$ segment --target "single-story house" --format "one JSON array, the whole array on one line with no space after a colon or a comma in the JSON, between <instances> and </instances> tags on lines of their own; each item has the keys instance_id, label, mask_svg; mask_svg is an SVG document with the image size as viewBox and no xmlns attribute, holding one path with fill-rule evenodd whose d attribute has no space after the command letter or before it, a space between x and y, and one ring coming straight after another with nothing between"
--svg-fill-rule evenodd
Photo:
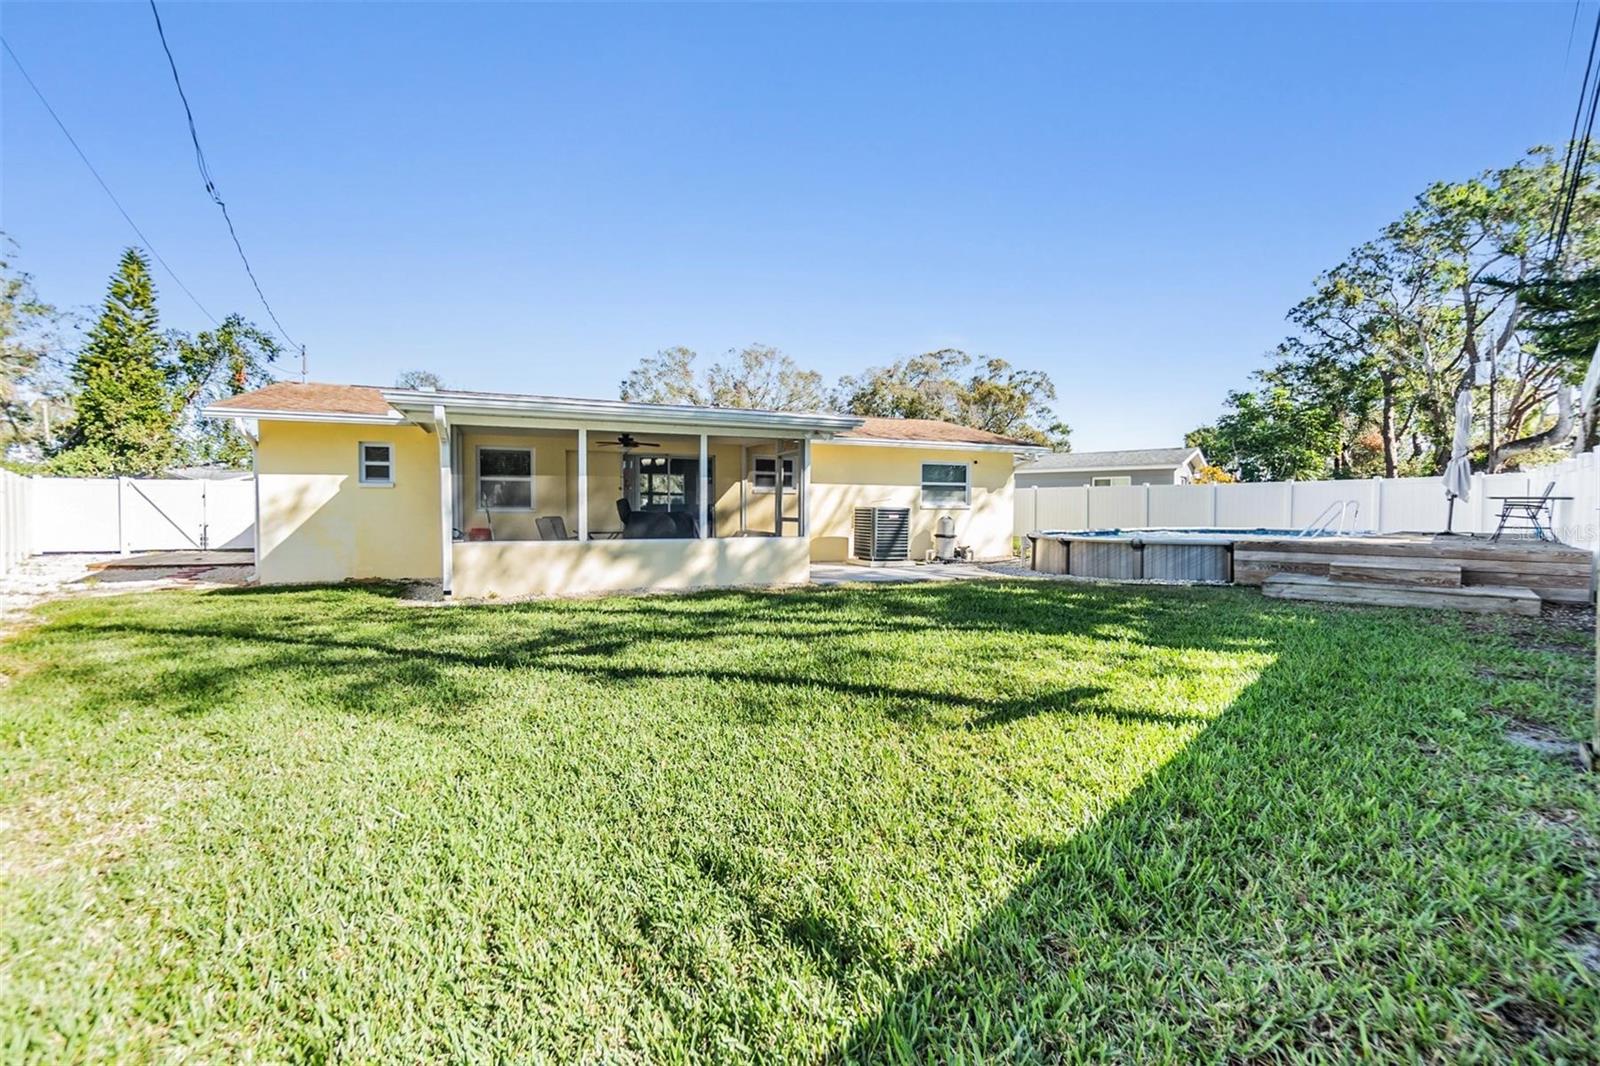
<instances>
[{"instance_id":1,"label":"single-story house","mask_svg":"<svg viewBox=\"0 0 1600 1066\"><path fill-rule=\"evenodd\" d=\"M257 494L256 575L263 584L331 582L353 579L431 579L461 597L552 595L649 588L787 584L807 581L811 561L921 560L933 549L939 518L953 518L957 542L978 559L1007 557L1012 551L1014 465L1040 451L1022 441L939 421L651 404L496 393L318 384L277 383L209 405L209 417L230 419L253 441Z\"/></svg>"},{"instance_id":2,"label":"single-story house","mask_svg":"<svg viewBox=\"0 0 1600 1066\"><path fill-rule=\"evenodd\" d=\"M1042 454L1018 468L1016 482L1018 488L1041 487L1108 486L1187 484L1192 482L1206 461L1199 447L1055 453Z\"/></svg>"}]
</instances>

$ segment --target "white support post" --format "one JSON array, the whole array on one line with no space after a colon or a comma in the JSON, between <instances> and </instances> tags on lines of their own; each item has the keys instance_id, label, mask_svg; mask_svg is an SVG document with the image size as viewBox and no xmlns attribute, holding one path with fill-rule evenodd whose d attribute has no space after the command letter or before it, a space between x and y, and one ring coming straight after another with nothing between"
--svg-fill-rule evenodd
<instances>
[{"instance_id":1,"label":"white support post","mask_svg":"<svg viewBox=\"0 0 1600 1066\"><path fill-rule=\"evenodd\" d=\"M586 542L590 539L589 532L588 481L588 438L587 429L580 427L577 431L577 476L578 482L577 505L577 537L580 542Z\"/></svg>"},{"instance_id":2,"label":"white support post","mask_svg":"<svg viewBox=\"0 0 1600 1066\"><path fill-rule=\"evenodd\" d=\"M740 482L739 501L740 533L748 533L748 525L747 484L749 477L749 448L748 444L742 444L740 450Z\"/></svg>"},{"instance_id":3,"label":"white support post","mask_svg":"<svg viewBox=\"0 0 1600 1066\"><path fill-rule=\"evenodd\" d=\"M451 595L453 586L453 507L454 493L451 457L451 432L443 405L435 405L433 409L435 428L439 449L439 487L441 550L441 581L443 595Z\"/></svg>"},{"instance_id":4,"label":"white support post","mask_svg":"<svg viewBox=\"0 0 1600 1066\"><path fill-rule=\"evenodd\" d=\"M775 474L774 479L774 536L783 537L783 457L781 445L774 443L773 448Z\"/></svg>"},{"instance_id":5,"label":"white support post","mask_svg":"<svg viewBox=\"0 0 1600 1066\"><path fill-rule=\"evenodd\" d=\"M809 438L802 438L800 445L800 471L797 479L798 505L798 535L803 538L808 537L810 525L809 520L811 469L811 451Z\"/></svg>"},{"instance_id":6,"label":"white support post","mask_svg":"<svg viewBox=\"0 0 1600 1066\"><path fill-rule=\"evenodd\" d=\"M702 432L699 436L699 464L697 476L699 480L698 505L698 515L699 537L706 540L710 535L708 524L710 490L708 436Z\"/></svg>"}]
</instances>

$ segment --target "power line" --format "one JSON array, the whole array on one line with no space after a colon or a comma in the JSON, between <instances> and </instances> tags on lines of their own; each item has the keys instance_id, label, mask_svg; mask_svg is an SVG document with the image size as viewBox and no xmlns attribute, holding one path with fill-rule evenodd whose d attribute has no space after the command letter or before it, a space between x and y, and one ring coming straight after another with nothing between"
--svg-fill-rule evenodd
<instances>
[{"instance_id":1,"label":"power line","mask_svg":"<svg viewBox=\"0 0 1600 1066\"><path fill-rule=\"evenodd\" d=\"M1589 142L1600 103L1600 72L1595 69L1596 48L1600 41L1600 12L1597 12L1596 20L1564 162L1555 215L1552 220L1551 258L1558 258L1568 230L1570 219L1582 181L1583 168L1587 159ZM1584 128L1583 141L1578 141L1578 131L1581 124ZM1588 112L1586 122L1584 116L1586 103ZM1591 81L1595 91L1590 91Z\"/></svg>"},{"instance_id":2,"label":"power line","mask_svg":"<svg viewBox=\"0 0 1600 1066\"><path fill-rule=\"evenodd\" d=\"M1565 70L1567 64L1570 60L1571 48L1575 35L1575 31L1583 0L1575 0L1572 18L1569 28L1569 35L1564 55L1563 70Z\"/></svg>"},{"instance_id":3,"label":"power line","mask_svg":"<svg viewBox=\"0 0 1600 1066\"><path fill-rule=\"evenodd\" d=\"M0 35L0 42L16 68L88 170L152 257L159 263L181 290L215 326L219 322L203 305L161 255L121 203L27 71L9 42Z\"/></svg>"},{"instance_id":4,"label":"power line","mask_svg":"<svg viewBox=\"0 0 1600 1066\"><path fill-rule=\"evenodd\" d=\"M259 283L243 248L225 202L221 197L211 176L198 135L194 116L182 84L172 51L166 38L155 0L149 0L156 26L180 100L185 111L189 133L194 147L197 166L210 199L217 205L223 216L230 236L249 279L262 305L281 335L291 348L297 347L279 320Z\"/></svg>"}]
</instances>

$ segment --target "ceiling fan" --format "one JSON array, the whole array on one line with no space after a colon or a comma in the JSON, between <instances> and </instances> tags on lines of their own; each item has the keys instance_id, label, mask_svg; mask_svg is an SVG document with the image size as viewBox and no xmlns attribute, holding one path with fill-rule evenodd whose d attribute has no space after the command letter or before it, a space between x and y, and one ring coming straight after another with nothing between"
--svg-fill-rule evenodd
<instances>
[{"instance_id":1,"label":"ceiling fan","mask_svg":"<svg viewBox=\"0 0 1600 1066\"><path fill-rule=\"evenodd\" d=\"M657 442L638 441L631 433L621 433L613 440L603 440L596 443L601 446L616 446L626 449L649 447L653 448L662 446Z\"/></svg>"}]
</instances>

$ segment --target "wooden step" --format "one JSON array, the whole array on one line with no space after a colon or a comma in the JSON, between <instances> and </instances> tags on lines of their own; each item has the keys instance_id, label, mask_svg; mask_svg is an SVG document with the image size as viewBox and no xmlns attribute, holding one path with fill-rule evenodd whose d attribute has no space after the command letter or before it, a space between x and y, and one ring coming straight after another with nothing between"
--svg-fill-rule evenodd
<instances>
[{"instance_id":1,"label":"wooden step","mask_svg":"<svg viewBox=\"0 0 1600 1066\"><path fill-rule=\"evenodd\" d=\"M1315 537L1241 538L1234 543L1237 552L1255 552L1351 555L1421 556L1457 560L1477 560L1495 562L1590 565L1590 554L1586 549L1545 541L1503 539L1495 543L1486 537L1400 534L1333 537Z\"/></svg>"},{"instance_id":2,"label":"wooden step","mask_svg":"<svg viewBox=\"0 0 1600 1066\"><path fill-rule=\"evenodd\" d=\"M1292 574L1279 574L1267 579L1262 586L1263 594L1272 598L1380 606L1437 608L1489 613L1506 613L1535 616L1540 613L1541 599L1529 589L1503 586L1450 587L1404 586L1338 582L1326 577Z\"/></svg>"},{"instance_id":3,"label":"wooden step","mask_svg":"<svg viewBox=\"0 0 1600 1066\"><path fill-rule=\"evenodd\" d=\"M1356 561L1330 562L1327 577L1337 582L1403 586L1458 587L1462 585L1462 568L1457 564L1441 560L1422 558L1393 558L1376 556Z\"/></svg>"}]
</instances>

